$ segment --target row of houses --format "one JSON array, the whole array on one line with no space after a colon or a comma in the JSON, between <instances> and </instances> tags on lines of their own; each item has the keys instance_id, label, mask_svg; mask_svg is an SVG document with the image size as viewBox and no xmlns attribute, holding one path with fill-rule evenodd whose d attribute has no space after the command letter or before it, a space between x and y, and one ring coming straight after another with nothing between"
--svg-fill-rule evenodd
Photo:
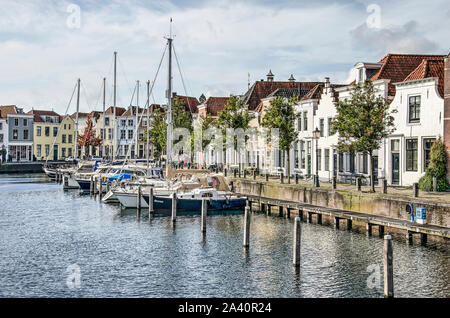
<instances>
[{"instance_id":1,"label":"row of houses","mask_svg":"<svg viewBox=\"0 0 450 318\"><path fill-rule=\"evenodd\" d=\"M263 117L272 100L278 97L288 98L294 96L299 99L294 108L298 116L295 128L298 132L298 139L294 142L290 152L290 171L309 176L318 173L320 180L329 181L335 174L342 181L346 181L357 175L367 179L372 169L377 178L385 178L390 185L401 185L406 186L418 181L430 163L430 152L433 142L441 137L450 150L450 59L447 55L388 54L377 62L355 62L356 80L348 84L334 83L327 77L321 82L299 82L292 75L287 81L277 81L271 70L266 79L254 83L242 97L245 104L254 116L251 127L259 128ZM339 136L331 134L330 125L332 118L336 116L336 104L338 100L349 99L355 84L364 82L369 79L373 84L377 95L382 96L390 103L390 108L398 111L394 114L395 132L383 141L381 147L374 154L372 163L367 154L353 153L338 153L337 148ZM232 149L222 153L212 152L206 158L208 164L221 163L231 167L243 162L244 167L251 167L267 171L287 170L288 161L281 151L269 149L266 144L256 141L247 143L247 150L236 153ZM313 131L318 131L317 138Z\"/></svg>"}]
</instances>

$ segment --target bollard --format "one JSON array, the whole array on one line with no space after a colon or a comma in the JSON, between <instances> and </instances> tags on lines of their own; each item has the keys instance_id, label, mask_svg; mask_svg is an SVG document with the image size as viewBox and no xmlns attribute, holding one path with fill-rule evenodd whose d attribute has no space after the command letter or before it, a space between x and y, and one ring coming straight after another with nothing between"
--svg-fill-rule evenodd
<instances>
[{"instance_id":1,"label":"bollard","mask_svg":"<svg viewBox=\"0 0 450 318\"><path fill-rule=\"evenodd\" d=\"M201 219L201 229L203 233L206 233L206 227L207 209L207 201L204 199L202 199Z\"/></svg>"},{"instance_id":2,"label":"bollard","mask_svg":"<svg viewBox=\"0 0 450 318\"><path fill-rule=\"evenodd\" d=\"M414 197L418 197L419 195L419 190L418 183L413 183L413 195Z\"/></svg>"},{"instance_id":3,"label":"bollard","mask_svg":"<svg viewBox=\"0 0 450 318\"><path fill-rule=\"evenodd\" d=\"M244 169L243 174L244 180L247 176L247 170L245 170Z\"/></svg>"},{"instance_id":4,"label":"bollard","mask_svg":"<svg viewBox=\"0 0 450 318\"><path fill-rule=\"evenodd\" d=\"M387 180L385 179L383 179L382 184L382 192L383 194L387 194Z\"/></svg>"},{"instance_id":5,"label":"bollard","mask_svg":"<svg viewBox=\"0 0 450 318\"><path fill-rule=\"evenodd\" d=\"M235 178L237 177L237 169L234 169L233 172L234 179Z\"/></svg>"},{"instance_id":6,"label":"bollard","mask_svg":"<svg viewBox=\"0 0 450 318\"><path fill-rule=\"evenodd\" d=\"M384 237L384 294L384 298L393 298L394 296L393 270L393 255L392 238L389 234Z\"/></svg>"},{"instance_id":7,"label":"bollard","mask_svg":"<svg viewBox=\"0 0 450 318\"><path fill-rule=\"evenodd\" d=\"M241 169L239 169L238 173L238 177L241 178Z\"/></svg>"},{"instance_id":8,"label":"bollard","mask_svg":"<svg viewBox=\"0 0 450 318\"><path fill-rule=\"evenodd\" d=\"M227 170L225 167L224 172L224 176L227 177Z\"/></svg>"},{"instance_id":9,"label":"bollard","mask_svg":"<svg viewBox=\"0 0 450 318\"><path fill-rule=\"evenodd\" d=\"M437 178L435 177L433 177L433 191L436 192L437 192Z\"/></svg>"},{"instance_id":10,"label":"bollard","mask_svg":"<svg viewBox=\"0 0 450 318\"><path fill-rule=\"evenodd\" d=\"M247 205L247 207L245 207L244 222L244 240L243 245L246 249L247 248L249 247L250 231L250 224L251 220L250 215L250 209Z\"/></svg>"},{"instance_id":11,"label":"bollard","mask_svg":"<svg viewBox=\"0 0 450 318\"><path fill-rule=\"evenodd\" d=\"M265 181L268 182L269 180L269 175L268 171L265 175Z\"/></svg>"},{"instance_id":12,"label":"bollard","mask_svg":"<svg viewBox=\"0 0 450 318\"><path fill-rule=\"evenodd\" d=\"M177 206L177 202L176 193L172 193L172 222L176 222L176 216Z\"/></svg>"},{"instance_id":13,"label":"bollard","mask_svg":"<svg viewBox=\"0 0 450 318\"><path fill-rule=\"evenodd\" d=\"M138 188L137 197L137 216L139 219L141 212L141 200L142 194L141 187L139 184Z\"/></svg>"},{"instance_id":14,"label":"bollard","mask_svg":"<svg viewBox=\"0 0 450 318\"><path fill-rule=\"evenodd\" d=\"M337 188L337 181L335 176L333 176L332 179L332 188L335 189Z\"/></svg>"},{"instance_id":15,"label":"bollard","mask_svg":"<svg viewBox=\"0 0 450 318\"><path fill-rule=\"evenodd\" d=\"M298 186L299 182L299 176L296 172L295 177L295 184L297 184Z\"/></svg>"},{"instance_id":16,"label":"bollard","mask_svg":"<svg viewBox=\"0 0 450 318\"><path fill-rule=\"evenodd\" d=\"M361 178L359 177L357 177L356 180L357 191L361 191Z\"/></svg>"},{"instance_id":17,"label":"bollard","mask_svg":"<svg viewBox=\"0 0 450 318\"><path fill-rule=\"evenodd\" d=\"M255 169L253 172L253 180L256 180L256 175L257 177L256 171Z\"/></svg>"},{"instance_id":18,"label":"bollard","mask_svg":"<svg viewBox=\"0 0 450 318\"><path fill-rule=\"evenodd\" d=\"M150 189L149 193L148 206L149 219L150 219L154 211L153 203L154 191L153 186L151 186Z\"/></svg>"},{"instance_id":19,"label":"bollard","mask_svg":"<svg viewBox=\"0 0 450 318\"><path fill-rule=\"evenodd\" d=\"M230 184L229 182L231 192L234 192L234 183L232 179L230 182Z\"/></svg>"},{"instance_id":20,"label":"bollard","mask_svg":"<svg viewBox=\"0 0 450 318\"><path fill-rule=\"evenodd\" d=\"M92 197L93 193L93 177L91 174L90 179L90 194Z\"/></svg>"},{"instance_id":21,"label":"bollard","mask_svg":"<svg viewBox=\"0 0 450 318\"><path fill-rule=\"evenodd\" d=\"M297 267L301 266L300 265L300 258L301 238L301 222L299 217L296 217L295 220L294 229L293 250L293 265Z\"/></svg>"},{"instance_id":22,"label":"bollard","mask_svg":"<svg viewBox=\"0 0 450 318\"><path fill-rule=\"evenodd\" d=\"M283 184L284 184L284 176L282 172L280 174L280 183Z\"/></svg>"}]
</instances>

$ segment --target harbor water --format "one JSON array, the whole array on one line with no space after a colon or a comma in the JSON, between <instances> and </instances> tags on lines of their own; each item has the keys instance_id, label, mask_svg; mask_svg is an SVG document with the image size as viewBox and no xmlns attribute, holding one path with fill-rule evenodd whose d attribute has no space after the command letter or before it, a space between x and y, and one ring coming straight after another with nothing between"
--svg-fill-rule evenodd
<instances>
[{"instance_id":1,"label":"harbor water","mask_svg":"<svg viewBox=\"0 0 450 318\"><path fill-rule=\"evenodd\" d=\"M0 175L0 297L383 297L383 239L321 225L302 223L301 267L297 271L292 265L293 220L253 213L251 223L250 247L247 252L243 247L243 215L220 215L207 217L207 235L202 235L199 216L178 217L175 227L169 217L155 217L149 222L146 210L140 220L136 216L136 210L122 210L116 205L107 205L76 190L63 192L62 186L50 182L45 175ZM395 297L450 297L450 254L446 246L431 244L427 246L409 245L402 241L393 240Z\"/></svg>"}]
</instances>

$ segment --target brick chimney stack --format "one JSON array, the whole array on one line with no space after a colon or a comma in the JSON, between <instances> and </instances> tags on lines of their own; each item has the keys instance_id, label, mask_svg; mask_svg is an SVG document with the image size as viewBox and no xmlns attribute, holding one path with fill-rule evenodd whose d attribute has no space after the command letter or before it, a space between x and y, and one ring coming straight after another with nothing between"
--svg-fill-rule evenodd
<instances>
[{"instance_id":1,"label":"brick chimney stack","mask_svg":"<svg viewBox=\"0 0 450 318\"><path fill-rule=\"evenodd\" d=\"M449 159L447 165L447 178L450 179L450 53L444 60L444 124L443 141L447 148L447 153Z\"/></svg>"}]
</instances>

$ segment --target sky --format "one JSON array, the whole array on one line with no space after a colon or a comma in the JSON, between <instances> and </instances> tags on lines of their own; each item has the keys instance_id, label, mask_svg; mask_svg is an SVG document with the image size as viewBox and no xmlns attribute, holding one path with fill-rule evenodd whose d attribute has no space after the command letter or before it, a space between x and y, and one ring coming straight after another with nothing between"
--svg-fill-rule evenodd
<instances>
[{"instance_id":1,"label":"sky","mask_svg":"<svg viewBox=\"0 0 450 318\"><path fill-rule=\"evenodd\" d=\"M106 105L112 105L113 85L113 52L118 51L117 76L117 106L127 107L138 102L133 95L137 79L141 82L139 105L146 99L146 82L155 80L151 103L165 103L165 90L167 86L167 53L156 76L166 43L165 37L169 34L171 17L175 53L173 59L173 90L181 95L200 96L226 96L245 93L248 87L249 73L251 83L265 78L270 69L278 80L287 80L292 73L298 81L321 81L328 76L332 83L349 83L354 75L351 68L358 62L377 62L388 53L449 54L450 7L447 0L371 1L233 0L112 0L100 1L0 0L0 105L16 105L25 109L53 109L61 114L72 113L76 110L76 96L72 97L77 79L81 78L80 111L102 110L102 81L106 76Z\"/></svg>"}]
</instances>

